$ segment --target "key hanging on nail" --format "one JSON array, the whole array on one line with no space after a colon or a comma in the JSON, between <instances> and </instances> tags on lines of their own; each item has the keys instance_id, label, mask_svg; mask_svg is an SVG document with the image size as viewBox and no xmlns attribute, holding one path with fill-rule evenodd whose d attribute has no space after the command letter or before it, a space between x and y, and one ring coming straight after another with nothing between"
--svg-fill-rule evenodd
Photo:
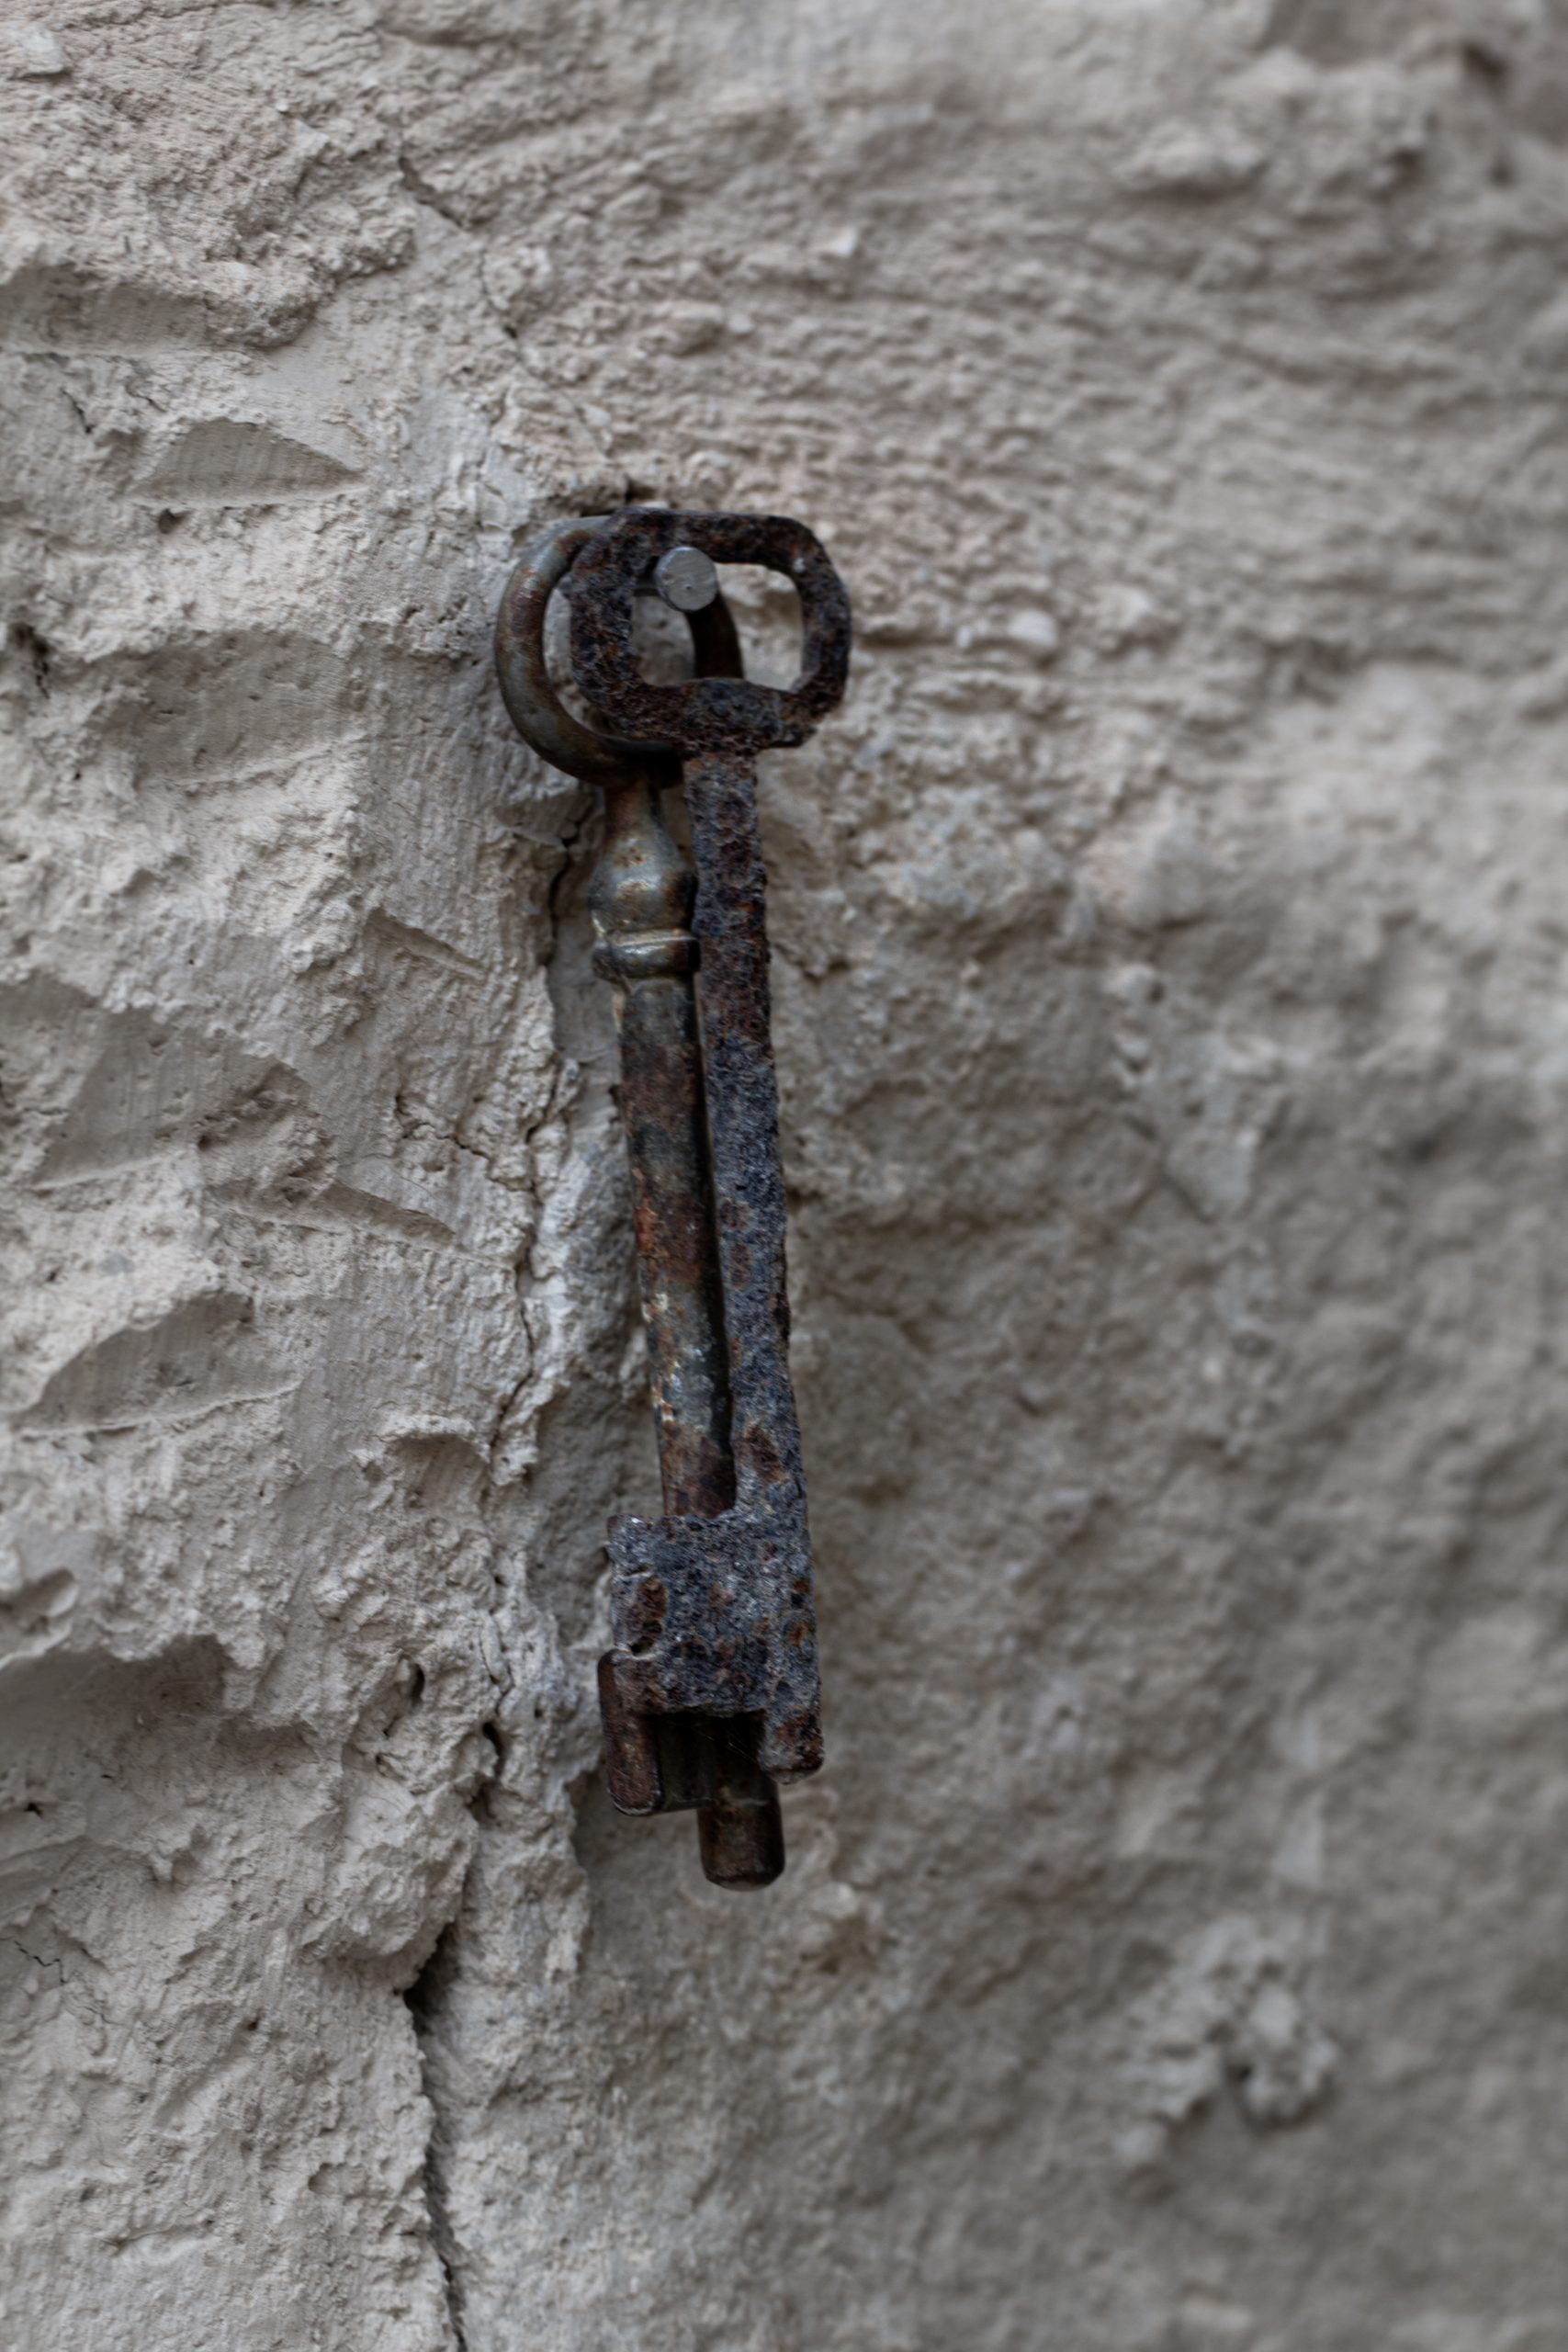
<instances>
[{"instance_id":1,"label":"key hanging on nail","mask_svg":"<svg viewBox=\"0 0 1568 2352\"><path fill-rule=\"evenodd\" d=\"M618 1522L609 1540L613 1645L598 1669L610 1792L623 1812L696 1809L704 1871L721 1885L764 1886L784 1867L777 1788L820 1765L818 1659L804 1476L787 1355L784 1197L770 1031L764 888L754 768L761 750L800 744L841 695L847 673L851 619L846 591L813 535L787 518L629 508L605 520L566 523L534 543L508 582L497 628L497 662L506 707L523 736L552 764L604 789L606 835L589 898L598 936L594 967L615 989L624 1120L633 1182L639 1273L659 1442L664 1516ZM795 582L803 620L803 674L788 690L748 683L716 566L765 565ZM651 586L689 619L696 677L660 686L641 676L632 637L635 597ZM571 661L577 685L614 733L581 724L549 686L544 647L545 612L558 585L570 602ZM694 876L662 820L660 794L683 782L696 870Z\"/></svg>"}]
</instances>

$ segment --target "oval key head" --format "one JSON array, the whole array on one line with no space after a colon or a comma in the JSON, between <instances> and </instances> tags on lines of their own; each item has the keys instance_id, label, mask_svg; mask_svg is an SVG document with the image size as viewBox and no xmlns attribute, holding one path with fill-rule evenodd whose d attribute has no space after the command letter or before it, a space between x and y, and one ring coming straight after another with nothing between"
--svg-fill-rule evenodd
<instances>
[{"instance_id":1,"label":"oval key head","mask_svg":"<svg viewBox=\"0 0 1568 2352\"><path fill-rule=\"evenodd\" d=\"M815 536L792 518L629 508L614 517L581 548L572 568L570 641L573 673L581 690L615 729L671 744L681 754L724 753L748 758L761 749L800 743L840 697L849 670L850 608L847 592ZM676 548L694 548L716 563L757 565L781 572L795 582L802 610L804 664L800 678L784 690L734 679L701 678L672 685L653 685L640 675L633 637L633 611L637 586Z\"/></svg>"}]
</instances>

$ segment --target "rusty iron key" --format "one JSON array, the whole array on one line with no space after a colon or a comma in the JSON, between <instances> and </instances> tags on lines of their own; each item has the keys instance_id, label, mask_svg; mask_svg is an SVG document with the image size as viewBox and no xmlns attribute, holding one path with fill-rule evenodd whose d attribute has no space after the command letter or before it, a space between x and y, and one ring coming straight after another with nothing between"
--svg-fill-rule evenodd
<instances>
[{"instance_id":1,"label":"rusty iron key","mask_svg":"<svg viewBox=\"0 0 1568 2352\"><path fill-rule=\"evenodd\" d=\"M764 1886L784 1867L778 1787L821 1763L818 1660L803 1466L787 1356L784 1195L770 1033L764 887L754 770L759 751L801 743L843 693L850 648L849 597L816 538L790 519L627 508L615 516L558 526L531 547L509 582L497 628L497 660L504 698L518 730L551 763L604 789L606 835L590 894L597 969L614 987L620 1043L621 1106L633 1182L638 1263L659 1442L664 1516L617 1521L610 1532L612 1646L598 1669L609 1788L616 1806L634 1815L694 1807L705 1873L724 1886ZM795 582L805 638L802 676L787 690L745 682L737 634L714 568L727 563L768 566ZM696 676L684 684L655 685L641 675L632 636L635 598L651 587L688 616ZM549 685L544 645L545 612L558 586L570 605L572 675L604 729L574 719ZM696 874L693 875L662 820L660 794L683 782Z\"/></svg>"}]
</instances>

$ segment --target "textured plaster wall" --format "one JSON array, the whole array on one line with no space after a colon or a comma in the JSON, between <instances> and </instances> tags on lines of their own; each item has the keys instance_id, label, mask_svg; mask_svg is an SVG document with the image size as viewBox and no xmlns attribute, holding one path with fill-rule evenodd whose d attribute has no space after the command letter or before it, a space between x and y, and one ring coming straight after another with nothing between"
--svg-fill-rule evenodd
<instances>
[{"instance_id":1,"label":"textured plaster wall","mask_svg":"<svg viewBox=\"0 0 1568 2352\"><path fill-rule=\"evenodd\" d=\"M29 2352L1560 2352L1568 2339L1568 1632L1562 1583L1568 778L1568 22L1551 0L353 0L333 6L73 0L0 20L6 653L5 1067L8 1345L0 1711L0 2345ZM792 511L827 537L857 598L857 674L844 716L764 775L801 1397L820 1564L830 1770L788 1800L789 1875L756 1899L704 1885L688 1822L622 1824L595 1778L603 1521L654 1498L606 1001L586 962L594 808L510 737L491 681L487 632L512 550L547 520L635 497Z\"/></svg>"}]
</instances>

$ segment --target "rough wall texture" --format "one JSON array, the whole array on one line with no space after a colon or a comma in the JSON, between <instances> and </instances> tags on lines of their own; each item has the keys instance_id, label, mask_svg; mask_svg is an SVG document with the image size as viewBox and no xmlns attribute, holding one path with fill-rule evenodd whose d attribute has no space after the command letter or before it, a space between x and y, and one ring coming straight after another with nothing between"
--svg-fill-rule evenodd
<instances>
[{"instance_id":1,"label":"rough wall texture","mask_svg":"<svg viewBox=\"0 0 1568 2352\"><path fill-rule=\"evenodd\" d=\"M18 2352L1560 2352L1568 2336L1563 1280L1568 626L1568 28L1553 0L351 0L334 6L70 0L0 21L7 559L5 1112L11 1280L0 1731L3 2345ZM820 1562L830 1770L789 1799L790 1874L753 1899L703 1884L688 1823L621 1824L594 1777L604 1516L653 1499L606 1001L586 962L593 807L508 736L488 670L488 628L511 551L544 521L635 497L794 511L824 535L857 595L858 671L846 714L765 775L801 1392Z\"/></svg>"}]
</instances>

